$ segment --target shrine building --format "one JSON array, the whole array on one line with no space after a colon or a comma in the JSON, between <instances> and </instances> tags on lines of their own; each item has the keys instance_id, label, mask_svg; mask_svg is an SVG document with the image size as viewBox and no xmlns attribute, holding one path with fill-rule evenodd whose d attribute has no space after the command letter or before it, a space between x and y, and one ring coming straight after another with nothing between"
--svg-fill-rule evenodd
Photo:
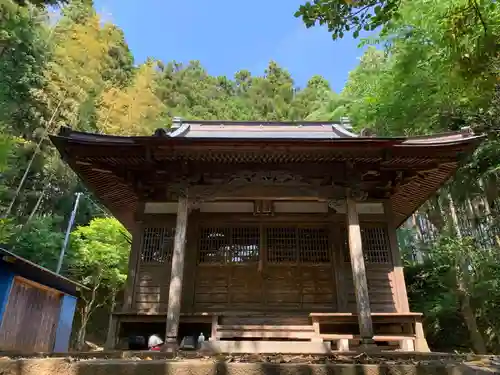
<instances>
[{"instance_id":1,"label":"shrine building","mask_svg":"<svg viewBox=\"0 0 500 375\"><path fill-rule=\"evenodd\" d=\"M151 136L115 136L80 132L65 128L51 138L62 157L100 201L133 235L124 302L114 313L109 341L113 346L132 332L162 333L168 347L177 347L185 336L197 337L202 331L207 339L201 347L214 352L238 352L323 353L373 348L413 351L429 351L422 326L422 312L410 311L396 229L452 176L463 158L471 154L482 139L467 128L451 133L414 137L377 137L365 131L357 136L347 124L328 122L252 122L183 120L176 117L170 129L159 129Z\"/></svg>"}]
</instances>

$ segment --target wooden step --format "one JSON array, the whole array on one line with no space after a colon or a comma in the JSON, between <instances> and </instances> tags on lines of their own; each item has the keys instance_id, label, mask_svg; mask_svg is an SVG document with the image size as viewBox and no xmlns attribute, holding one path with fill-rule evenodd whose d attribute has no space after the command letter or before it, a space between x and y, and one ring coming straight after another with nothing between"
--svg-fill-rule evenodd
<instances>
[{"instance_id":1,"label":"wooden step","mask_svg":"<svg viewBox=\"0 0 500 375\"><path fill-rule=\"evenodd\" d=\"M373 336L373 341L391 341L414 340L417 338L413 335L377 335ZM359 340L362 338L358 335L346 334L320 334L320 336L324 341L332 340L332 341L344 339L351 339Z\"/></svg>"},{"instance_id":2,"label":"wooden step","mask_svg":"<svg viewBox=\"0 0 500 375\"><path fill-rule=\"evenodd\" d=\"M315 335L312 325L217 325L215 338L277 338L300 339L312 339Z\"/></svg>"},{"instance_id":3,"label":"wooden step","mask_svg":"<svg viewBox=\"0 0 500 375\"><path fill-rule=\"evenodd\" d=\"M219 323L226 325L309 325L311 324L308 316L287 317L261 316L222 316Z\"/></svg>"},{"instance_id":4,"label":"wooden step","mask_svg":"<svg viewBox=\"0 0 500 375\"><path fill-rule=\"evenodd\" d=\"M314 330L312 325L229 325L226 324L222 325L217 325L218 330L233 330L262 331L308 331L313 332Z\"/></svg>"},{"instance_id":5,"label":"wooden step","mask_svg":"<svg viewBox=\"0 0 500 375\"><path fill-rule=\"evenodd\" d=\"M293 341L206 341L201 344L201 351L207 353L213 354L224 353L231 353L235 354L240 353L250 353L267 354L271 353L294 354L331 354L331 346L329 342Z\"/></svg>"},{"instance_id":6,"label":"wooden step","mask_svg":"<svg viewBox=\"0 0 500 375\"><path fill-rule=\"evenodd\" d=\"M315 336L314 332L294 331L234 331L218 331L216 335L216 339L227 338L273 338L302 339L306 339L310 340Z\"/></svg>"}]
</instances>

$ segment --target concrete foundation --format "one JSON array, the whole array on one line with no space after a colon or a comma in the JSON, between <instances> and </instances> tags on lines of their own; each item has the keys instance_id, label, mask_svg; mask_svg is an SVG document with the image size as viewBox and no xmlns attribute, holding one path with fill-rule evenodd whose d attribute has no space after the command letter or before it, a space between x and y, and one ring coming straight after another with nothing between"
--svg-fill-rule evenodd
<instances>
[{"instance_id":1,"label":"concrete foundation","mask_svg":"<svg viewBox=\"0 0 500 375\"><path fill-rule=\"evenodd\" d=\"M251 353L262 354L282 353L283 354L331 354L331 342L316 342L306 341L302 342L280 341L237 341L225 340L223 341L206 341L201 344L200 350L205 353L214 354L224 353L241 354Z\"/></svg>"},{"instance_id":2,"label":"concrete foundation","mask_svg":"<svg viewBox=\"0 0 500 375\"><path fill-rule=\"evenodd\" d=\"M66 359L47 359L13 360L5 359L0 361L0 374L5 375L142 375L280 375L477 375L491 375L496 372L463 364L451 365L439 364L321 364L296 364L288 363L284 364L264 363L233 363L205 360L183 360L179 361L157 360L101 360L73 361Z\"/></svg>"}]
</instances>

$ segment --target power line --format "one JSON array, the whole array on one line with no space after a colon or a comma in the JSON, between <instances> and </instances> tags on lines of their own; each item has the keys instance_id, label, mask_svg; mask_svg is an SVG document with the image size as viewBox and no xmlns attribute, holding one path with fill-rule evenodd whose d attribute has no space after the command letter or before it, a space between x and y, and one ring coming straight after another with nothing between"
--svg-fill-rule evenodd
<instances>
[{"instance_id":1,"label":"power line","mask_svg":"<svg viewBox=\"0 0 500 375\"><path fill-rule=\"evenodd\" d=\"M20 181L17 188L15 193L4 215L4 219L8 217L20 192L25 181L31 168L32 164L41 148L42 143L44 140L58 112L63 100L60 100L57 106L52 115L52 116L44 130L40 139L37 144L32 156Z\"/></svg>"},{"instance_id":2,"label":"power line","mask_svg":"<svg viewBox=\"0 0 500 375\"><path fill-rule=\"evenodd\" d=\"M93 200L89 195L84 196L98 209L105 214L106 218L107 217L113 216L108 210L104 208Z\"/></svg>"},{"instance_id":3,"label":"power line","mask_svg":"<svg viewBox=\"0 0 500 375\"><path fill-rule=\"evenodd\" d=\"M59 274L61 269L65 252L69 239L71 231L73 225L81 195L84 193L78 192L76 194L76 199L74 205L69 222L67 228L63 245L60 252L56 273Z\"/></svg>"}]
</instances>

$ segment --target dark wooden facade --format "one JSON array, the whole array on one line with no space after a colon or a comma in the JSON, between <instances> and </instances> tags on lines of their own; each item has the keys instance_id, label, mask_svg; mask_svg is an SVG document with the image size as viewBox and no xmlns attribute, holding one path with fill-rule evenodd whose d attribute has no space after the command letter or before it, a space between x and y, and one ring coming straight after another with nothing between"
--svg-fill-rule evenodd
<instances>
[{"instance_id":1,"label":"dark wooden facade","mask_svg":"<svg viewBox=\"0 0 500 375\"><path fill-rule=\"evenodd\" d=\"M339 350L348 350L348 339L369 347L374 341L399 342L404 350L426 350L419 314L410 314L400 255L396 240L396 228L448 179L457 167L460 157L473 151L480 139L467 130L433 137L403 138L358 137L340 124L310 123L251 123L198 121L179 124L169 131L159 130L152 137L118 137L74 132L66 129L52 139L65 159L97 196L133 233L133 241L125 300L121 311L116 313L117 321L165 321L167 342L178 341L179 323L211 322L211 349L232 352L231 339L259 338L264 351L267 339L309 340L313 348L293 346L293 350L328 351L330 341L336 341ZM322 329L337 324L353 327L350 331L327 333ZM409 335L402 330L399 337L386 335L405 323L412 324ZM392 323L387 332L377 327ZM284 341L281 350L292 350Z\"/></svg>"},{"instance_id":2,"label":"dark wooden facade","mask_svg":"<svg viewBox=\"0 0 500 375\"><path fill-rule=\"evenodd\" d=\"M348 311L355 312L356 308L350 261L346 241L345 215L332 213L282 214L261 217L250 213L214 213L192 212L190 215L186 248L185 273L194 276L184 281L182 312L224 311L228 310L241 311ZM142 236L137 262L133 296L132 309L143 313L165 313L168 305L168 294L175 228L175 216L159 218L154 214L145 214L140 224ZM397 249L391 250L388 225L383 215L361 215L361 224L365 245L367 274L369 285L373 289L372 310L380 312L393 312L403 310L396 287L393 256L398 256ZM403 287L403 301L406 295Z\"/></svg>"}]
</instances>

